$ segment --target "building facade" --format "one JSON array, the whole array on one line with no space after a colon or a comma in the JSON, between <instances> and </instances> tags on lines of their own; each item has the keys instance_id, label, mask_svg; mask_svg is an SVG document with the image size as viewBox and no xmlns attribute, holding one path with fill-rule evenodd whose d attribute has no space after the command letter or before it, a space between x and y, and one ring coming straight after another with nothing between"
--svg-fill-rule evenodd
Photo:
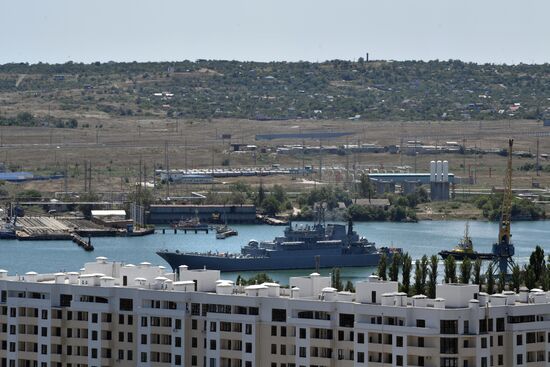
<instances>
[{"instance_id":1,"label":"building facade","mask_svg":"<svg viewBox=\"0 0 550 367\"><path fill-rule=\"evenodd\" d=\"M234 367L423 366L430 367L547 366L550 361L550 305L547 293L536 290L489 295L479 292L476 285L438 284L436 300L423 296L408 297L397 291L397 283L377 280L376 276L357 283L355 293L337 291L330 287L330 278L314 273L309 276L291 278L289 289L270 283L243 287L220 279L219 270L189 270L183 265L175 275L148 263L124 265L99 257L96 262L86 264L82 272L47 274L28 273L23 276L8 276L7 271L0 271L0 366L78 367L97 366L178 366Z\"/></svg>"}]
</instances>

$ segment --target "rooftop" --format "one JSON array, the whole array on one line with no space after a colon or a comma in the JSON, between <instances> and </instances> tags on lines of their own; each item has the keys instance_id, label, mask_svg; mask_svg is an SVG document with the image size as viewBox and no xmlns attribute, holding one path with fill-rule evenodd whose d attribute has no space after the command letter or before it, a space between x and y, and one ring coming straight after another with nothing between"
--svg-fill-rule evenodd
<instances>
[{"instance_id":1,"label":"rooftop","mask_svg":"<svg viewBox=\"0 0 550 367\"><path fill-rule=\"evenodd\" d=\"M373 275L355 284L356 292L338 291L332 287L331 278L315 273L306 276L290 277L288 287L283 287L277 283L267 282L260 284L245 286L221 279L219 270L201 269L191 270L185 265L180 266L177 273L167 272L165 267L145 262L136 265L110 261L105 257L100 256L93 262L86 263L79 272L65 272L42 274L30 271L22 275L9 276L6 270L0 269L0 281L42 284L61 284L92 287L123 287L171 292L197 292L246 297L281 297L322 301L343 302L362 304L377 304L382 306L448 309L479 307L516 306L550 303L550 293L539 289L529 289L522 287L518 293L510 291L490 295L479 291L479 286L474 284L438 284L436 290L436 299L431 299L424 295L417 295L410 297L399 291L397 282L385 281Z\"/></svg>"}]
</instances>

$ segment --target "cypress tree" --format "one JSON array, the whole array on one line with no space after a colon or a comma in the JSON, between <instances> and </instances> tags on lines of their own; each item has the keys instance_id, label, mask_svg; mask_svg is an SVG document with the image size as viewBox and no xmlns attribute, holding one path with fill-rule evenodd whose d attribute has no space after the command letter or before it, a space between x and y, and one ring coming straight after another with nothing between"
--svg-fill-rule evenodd
<instances>
[{"instance_id":1,"label":"cypress tree","mask_svg":"<svg viewBox=\"0 0 550 367\"><path fill-rule=\"evenodd\" d=\"M383 280L387 280L387 258L385 253L382 253L379 260L377 273L378 277Z\"/></svg>"},{"instance_id":2,"label":"cypress tree","mask_svg":"<svg viewBox=\"0 0 550 367\"><path fill-rule=\"evenodd\" d=\"M460 269L461 276L460 274L460 282L464 284L468 284L470 280L471 276L472 265L471 260L467 257L462 261Z\"/></svg>"},{"instance_id":3,"label":"cypress tree","mask_svg":"<svg viewBox=\"0 0 550 367\"><path fill-rule=\"evenodd\" d=\"M439 260L437 256L438 255L432 255L430 259L429 281L428 284L428 297L431 298L435 298L436 294L436 289L438 273L438 264Z\"/></svg>"},{"instance_id":4,"label":"cypress tree","mask_svg":"<svg viewBox=\"0 0 550 367\"><path fill-rule=\"evenodd\" d=\"M392 255L392 259L389 270L389 279L392 281L398 281L399 275L399 267L401 264L401 257L399 253L395 253Z\"/></svg>"}]
</instances>

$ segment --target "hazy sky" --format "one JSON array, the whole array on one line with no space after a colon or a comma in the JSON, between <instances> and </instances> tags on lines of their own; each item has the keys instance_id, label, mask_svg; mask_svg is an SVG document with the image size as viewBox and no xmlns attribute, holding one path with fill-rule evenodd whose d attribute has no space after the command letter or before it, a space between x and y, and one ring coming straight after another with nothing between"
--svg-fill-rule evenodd
<instances>
[{"instance_id":1,"label":"hazy sky","mask_svg":"<svg viewBox=\"0 0 550 367\"><path fill-rule=\"evenodd\" d=\"M403 60L460 59L465 61L507 63L550 63L550 0L525 0L521 1L499 0L307 0L206 0L198 1L174 0L0 0L0 63L15 62L65 62L71 60L81 62L106 61L152 61L210 59L227 59L263 61L280 60L294 61L298 60L321 61L337 58L355 60L369 51L371 58Z\"/></svg>"}]
</instances>

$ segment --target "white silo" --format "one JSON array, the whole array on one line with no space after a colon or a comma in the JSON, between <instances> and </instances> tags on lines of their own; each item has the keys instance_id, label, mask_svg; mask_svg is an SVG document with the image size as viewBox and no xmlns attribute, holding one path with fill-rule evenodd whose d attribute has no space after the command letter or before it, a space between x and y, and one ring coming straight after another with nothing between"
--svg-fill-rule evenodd
<instances>
[{"instance_id":1,"label":"white silo","mask_svg":"<svg viewBox=\"0 0 550 367\"><path fill-rule=\"evenodd\" d=\"M447 160L446 160L444 161L443 162L443 172L442 181L444 182L448 182L449 170L449 164Z\"/></svg>"},{"instance_id":2,"label":"white silo","mask_svg":"<svg viewBox=\"0 0 550 367\"><path fill-rule=\"evenodd\" d=\"M430 182L435 182L436 180L436 162L432 160L430 163Z\"/></svg>"},{"instance_id":3,"label":"white silo","mask_svg":"<svg viewBox=\"0 0 550 367\"><path fill-rule=\"evenodd\" d=\"M436 180L437 182L441 182L442 180L443 167L442 166L442 161L438 160L436 164Z\"/></svg>"}]
</instances>

